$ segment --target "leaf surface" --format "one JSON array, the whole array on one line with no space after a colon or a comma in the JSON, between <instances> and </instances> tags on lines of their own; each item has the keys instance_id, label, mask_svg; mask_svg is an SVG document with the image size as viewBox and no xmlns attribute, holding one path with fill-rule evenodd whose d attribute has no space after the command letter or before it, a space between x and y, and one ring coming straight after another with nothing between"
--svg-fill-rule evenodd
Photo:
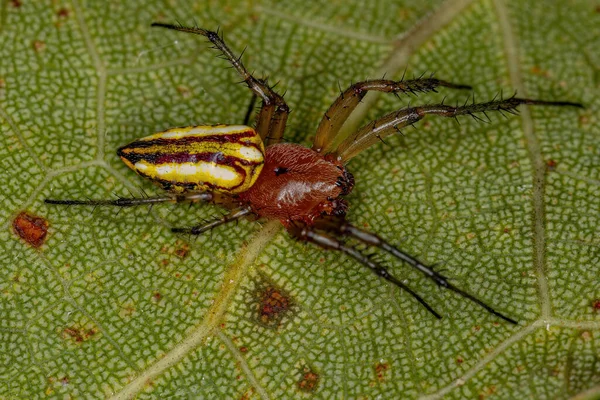
<instances>
[{"instance_id":1,"label":"leaf surface","mask_svg":"<svg viewBox=\"0 0 600 400\"><path fill-rule=\"evenodd\" d=\"M3 1L0 12L0 167L4 176L0 241L0 398L74 397L145 398L567 398L600 396L600 285L597 274L600 263L600 131L598 122L600 69L600 14L593 2L437 1L227 2L160 1L132 2ZM243 220L194 239L170 233L170 227L190 226L223 213L216 205L164 205L122 210L44 205L44 198L106 198L159 190L140 179L117 159L115 149L131 140L175 126L242 122L252 96L201 37L148 28L154 20L221 29L234 52L247 47L243 61L259 77L268 76L292 108L285 140L309 144L321 116L343 87L358 80L435 72L438 78L471 85L477 101L517 90L522 97L583 102L587 108L522 108L519 116L490 115L491 121L429 119L353 159L349 166L358 183L349 198L351 222L374 231L441 270L457 285L519 321L518 327L501 322L467 300L439 288L408 267L382 254L377 259L423 296L445 317L439 322L410 297L345 257L291 240L276 222ZM441 93L417 97L368 96L346 128L352 129L408 103L464 102L469 93L445 90Z\"/></svg>"}]
</instances>

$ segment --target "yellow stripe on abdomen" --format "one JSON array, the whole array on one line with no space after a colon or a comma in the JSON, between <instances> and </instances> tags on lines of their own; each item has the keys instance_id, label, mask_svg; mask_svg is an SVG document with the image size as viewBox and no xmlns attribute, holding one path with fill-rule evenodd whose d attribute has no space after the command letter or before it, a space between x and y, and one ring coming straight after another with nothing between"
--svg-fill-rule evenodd
<instances>
[{"instance_id":1,"label":"yellow stripe on abdomen","mask_svg":"<svg viewBox=\"0 0 600 400\"><path fill-rule=\"evenodd\" d=\"M260 137L252 128L245 126L216 125L218 126L197 126L172 129L142 138L120 148L117 153L129 167L144 176L162 185L165 189L180 192L214 190L230 194L240 193L247 190L253 185L261 171L264 163L264 146Z\"/></svg>"}]
</instances>

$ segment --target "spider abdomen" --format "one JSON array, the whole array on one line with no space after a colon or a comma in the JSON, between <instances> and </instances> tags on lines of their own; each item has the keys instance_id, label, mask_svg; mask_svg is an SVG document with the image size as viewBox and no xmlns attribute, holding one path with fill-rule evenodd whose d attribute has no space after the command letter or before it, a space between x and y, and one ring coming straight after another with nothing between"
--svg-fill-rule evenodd
<instances>
[{"instance_id":1,"label":"spider abdomen","mask_svg":"<svg viewBox=\"0 0 600 400\"><path fill-rule=\"evenodd\" d=\"M118 154L126 165L141 175L157 183L167 190L175 192L200 191L215 191L231 194L236 194L247 190L256 182L264 163L264 146L260 137L253 128L240 125L217 125L213 126L195 126L171 129L136 140L118 149Z\"/></svg>"},{"instance_id":2,"label":"spider abdomen","mask_svg":"<svg viewBox=\"0 0 600 400\"><path fill-rule=\"evenodd\" d=\"M344 215L347 208L346 202L338 197L350 192L354 183L352 176L342 165L329 160L315 151L297 144L286 143L269 146L266 150L265 164L261 173L255 184L247 191L239 195L241 201L250 205L254 213L262 217L278 219L287 226L293 221L301 221L307 224L311 225L315 219L323 215Z\"/></svg>"}]
</instances>

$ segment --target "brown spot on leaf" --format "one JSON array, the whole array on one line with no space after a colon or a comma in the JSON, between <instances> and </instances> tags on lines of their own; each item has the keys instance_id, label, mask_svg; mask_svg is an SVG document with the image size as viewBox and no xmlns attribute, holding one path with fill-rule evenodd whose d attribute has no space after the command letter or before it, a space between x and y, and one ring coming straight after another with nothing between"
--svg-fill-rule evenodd
<instances>
[{"instance_id":1,"label":"brown spot on leaf","mask_svg":"<svg viewBox=\"0 0 600 400\"><path fill-rule=\"evenodd\" d=\"M525 370L526 369L525 365L520 364L518 365L517 365L515 369L517 373L519 373Z\"/></svg>"},{"instance_id":2,"label":"brown spot on leaf","mask_svg":"<svg viewBox=\"0 0 600 400\"><path fill-rule=\"evenodd\" d=\"M581 114L578 119L579 119L580 126L581 125L588 125L590 122L590 116L586 114Z\"/></svg>"},{"instance_id":3,"label":"brown spot on leaf","mask_svg":"<svg viewBox=\"0 0 600 400\"><path fill-rule=\"evenodd\" d=\"M68 18L70 14L70 10L66 8L62 7L64 8L60 8L57 12L57 16L60 18Z\"/></svg>"},{"instance_id":4,"label":"brown spot on leaf","mask_svg":"<svg viewBox=\"0 0 600 400\"><path fill-rule=\"evenodd\" d=\"M257 300L257 318L259 323L267 328L278 329L283 319L290 311L293 306L291 298L286 292L272 284L266 283L257 289L255 293Z\"/></svg>"},{"instance_id":5,"label":"brown spot on leaf","mask_svg":"<svg viewBox=\"0 0 600 400\"><path fill-rule=\"evenodd\" d=\"M241 348L239 349L241 353L246 353L248 350L249 349L245 346L241 346L243 347L239 347Z\"/></svg>"},{"instance_id":6,"label":"brown spot on leaf","mask_svg":"<svg viewBox=\"0 0 600 400\"><path fill-rule=\"evenodd\" d=\"M165 254L175 255L182 259L187 257L190 252L190 248L188 243L179 240L175 243L174 247L166 245L161 247L160 251ZM169 264L163 261L162 262L163 265Z\"/></svg>"},{"instance_id":7,"label":"brown spot on leaf","mask_svg":"<svg viewBox=\"0 0 600 400\"><path fill-rule=\"evenodd\" d=\"M161 300L162 296L160 292L156 291L152 293L152 300L156 303L157 303Z\"/></svg>"},{"instance_id":8,"label":"brown spot on leaf","mask_svg":"<svg viewBox=\"0 0 600 400\"><path fill-rule=\"evenodd\" d=\"M592 306L595 312L596 310L596 312L600 311L600 299L596 299L592 301Z\"/></svg>"},{"instance_id":9,"label":"brown spot on leaf","mask_svg":"<svg viewBox=\"0 0 600 400\"><path fill-rule=\"evenodd\" d=\"M187 257L189 255L190 249L188 244L184 242L178 242L178 245L175 250L175 255L183 259Z\"/></svg>"},{"instance_id":10,"label":"brown spot on leaf","mask_svg":"<svg viewBox=\"0 0 600 400\"><path fill-rule=\"evenodd\" d=\"M12 7L16 8L20 8L22 6L22 2L19 0L11 0L10 3Z\"/></svg>"},{"instance_id":11,"label":"brown spot on leaf","mask_svg":"<svg viewBox=\"0 0 600 400\"><path fill-rule=\"evenodd\" d=\"M586 330L586 331L581 332L581 337L584 342L587 342L591 340L592 338L591 332Z\"/></svg>"},{"instance_id":12,"label":"brown spot on leaf","mask_svg":"<svg viewBox=\"0 0 600 400\"><path fill-rule=\"evenodd\" d=\"M176 87L177 90L183 98L190 98L192 95L191 89L189 87L182 85L180 85Z\"/></svg>"},{"instance_id":13,"label":"brown spot on leaf","mask_svg":"<svg viewBox=\"0 0 600 400\"><path fill-rule=\"evenodd\" d=\"M49 224L47 220L24 211L17 215L12 224L14 232L22 239L34 248L39 248L44 244L47 234Z\"/></svg>"},{"instance_id":14,"label":"brown spot on leaf","mask_svg":"<svg viewBox=\"0 0 600 400\"><path fill-rule=\"evenodd\" d=\"M479 394L479 399L482 400L496 393L497 389L495 385L491 385L488 387L484 387L482 391Z\"/></svg>"},{"instance_id":15,"label":"brown spot on leaf","mask_svg":"<svg viewBox=\"0 0 600 400\"><path fill-rule=\"evenodd\" d=\"M557 163L556 161L552 159L548 159L547 161L546 159L546 167L547 171L553 171L556 169Z\"/></svg>"},{"instance_id":16,"label":"brown spot on leaf","mask_svg":"<svg viewBox=\"0 0 600 400\"><path fill-rule=\"evenodd\" d=\"M135 313L136 309L134 304L130 302L127 302L122 305L121 304L121 308L119 312L119 316L124 319L128 319L129 318Z\"/></svg>"},{"instance_id":17,"label":"brown spot on leaf","mask_svg":"<svg viewBox=\"0 0 600 400\"><path fill-rule=\"evenodd\" d=\"M464 361L464 359L460 356L459 355L456 359L457 364L462 364Z\"/></svg>"},{"instance_id":18,"label":"brown spot on leaf","mask_svg":"<svg viewBox=\"0 0 600 400\"><path fill-rule=\"evenodd\" d=\"M99 333L95 326L91 327L86 327L78 325L73 326L64 328L62 331L61 336L65 339L75 343L82 343L92 338Z\"/></svg>"},{"instance_id":19,"label":"brown spot on leaf","mask_svg":"<svg viewBox=\"0 0 600 400\"><path fill-rule=\"evenodd\" d=\"M40 40L34 40L32 44L34 50L39 53L46 49L46 43Z\"/></svg>"},{"instance_id":20,"label":"brown spot on leaf","mask_svg":"<svg viewBox=\"0 0 600 400\"><path fill-rule=\"evenodd\" d=\"M533 74L545 77L550 77L550 73L546 70L543 69L538 66L534 66L530 69Z\"/></svg>"},{"instance_id":21,"label":"brown spot on leaf","mask_svg":"<svg viewBox=\"0 0 600 400\"><path fill-rule=\"evenodd\" d=\"M375 364L373 368L374 368L375 376L378 382L380 382L380 383L385 381L387 376L387 371L389 371L391 367L390 367L389 363L385 363L379 362Z\"/></svg>"},{"instance_id":22,"label":"brown spot on leaf","mask_svg":"<svg viewBox=\"0 0 600 400\"><path fill-rule=\"evenodd\" d=\"M308 393L312 393L316 391L319 381L320 377L318 373L307 367L302 370L302 374L300 379L297 383L297 386L300 391Z\"/></svg>"},{"instance_id":23,"label":"brown spot on leaf","mask_svg":"<svg viewBox=\"0 0 600 400\"><path fill-rule=\"evenodd\" d=\"M245 393L244 392L240 398L240 400L249 400L251 399L253 394L254 394L254 388L250 388Z\"/></svg>"}]
</instances>

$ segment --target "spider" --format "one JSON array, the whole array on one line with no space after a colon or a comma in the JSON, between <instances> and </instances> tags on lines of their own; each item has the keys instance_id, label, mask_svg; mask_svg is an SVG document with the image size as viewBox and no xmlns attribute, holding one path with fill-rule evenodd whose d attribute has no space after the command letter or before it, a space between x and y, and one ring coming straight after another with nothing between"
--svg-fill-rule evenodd
<instances>
[{"instance_id":1,"label":"spider","mask_svg":"<svg viewBox=\"0 0 600 400\"><path fill-rule=\"evenodd\" d=\"M512 324L517 321L497 311L481 300L451 283L445 276L377 235L351 224L346 218L348 203L343 197L351 192L355 184L353 176L346 166L351 159L378 142L429 115L455 118L461 115L476 116L490 111L515 113L518 105L570 106L583 107L577 103L536 100L514 97L458 106L439 104L402 108L369 123L350 136L342 137L339 130L369 90L396 94L435 91L439 87L467 90L471 87L429 77L397 81L382 79L355 82L336 99L323 116L317 129L312 148L292 143L280 143L290 110L283 97L263 80L253 77L226 44L220 33L194 27L153 22L152 26L205 36L238 73L254 95L263 101L254 128L244 125L220 125L174 128L139 139L119 148L117 153L124 163L138 174L156 183L164 189L165 194L160 196L109 200L44 200L49 204L129 207L167 202L209 202L223 206L230 211L222 217L192 228L173 228L172 232L196 235L247 216L278 220L295 239L313 243L325 249L342 252L373 272L408 293L437 318L442 318L423 298L358 247L347 244L346 238L351 238L367 246L377 247L413 267L440 286L452 291L482 307L490 313Z\"/></svg>"}]
</instances>

